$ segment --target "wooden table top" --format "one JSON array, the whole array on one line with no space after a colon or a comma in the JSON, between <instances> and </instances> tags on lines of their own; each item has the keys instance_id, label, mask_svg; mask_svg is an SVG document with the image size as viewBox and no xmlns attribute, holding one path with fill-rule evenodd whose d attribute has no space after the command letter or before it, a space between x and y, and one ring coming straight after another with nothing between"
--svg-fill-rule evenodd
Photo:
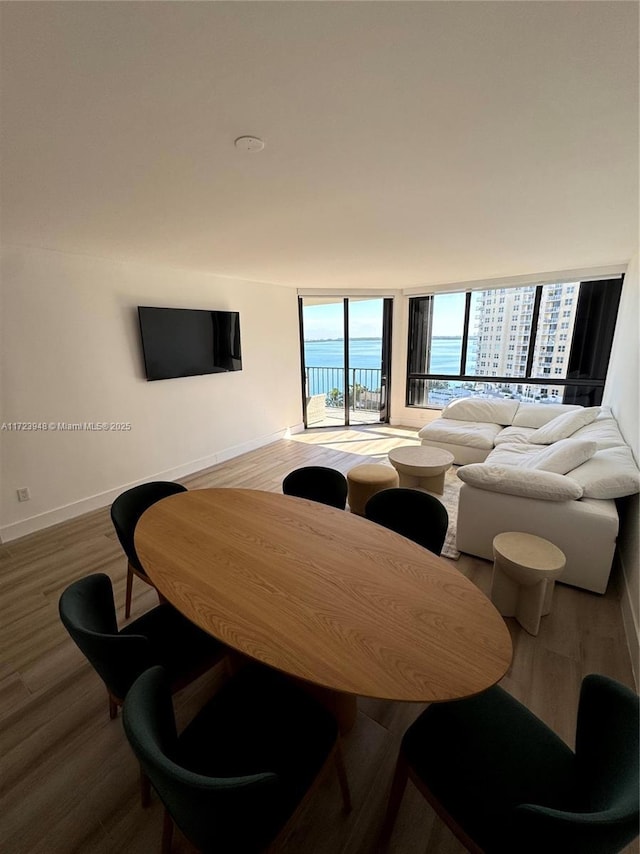
<instances>
[{"instance_id":1,"label":"wooden table top","mask_svg":"<svg viewBox=\"0 0 640 854\"><path fill-rule=\"evenodd\" d=\"M142 564L161 593L190 620L231 647L270 666L315 684L350 694L403 701L440 701L473 695L496 683L505 673L513 656L510 634L497 610L473 583L440 558L398 534L353 514L295 497L261 491L225 488L187 491L162 500L144 512L136 528L135 545Z\"/></svg>"}]
</instances>

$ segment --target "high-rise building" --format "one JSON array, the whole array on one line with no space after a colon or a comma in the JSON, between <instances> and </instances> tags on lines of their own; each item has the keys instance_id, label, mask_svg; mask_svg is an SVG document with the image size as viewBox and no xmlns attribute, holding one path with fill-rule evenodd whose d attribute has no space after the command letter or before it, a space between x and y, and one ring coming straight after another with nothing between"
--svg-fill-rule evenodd
<instances>
[{"instance_id":1,"label":"high-rise building","mask_svg":"<svg viewBox=\"0 0 640 854\"><path fill-rule=\"evenodd\" d=\"M472 334L477 338L475 375L511 378L525 377L531 336L536 286L526 286L518 288L502 288L474 292L472 296ZM571 340L580 282L543 285L541 296L530 377L550 379L549 386L512 382L502 384L505 389L528 398L562 397L562 386L552 386L553 378L566 378Z\"/></svg>"}]
</instances>

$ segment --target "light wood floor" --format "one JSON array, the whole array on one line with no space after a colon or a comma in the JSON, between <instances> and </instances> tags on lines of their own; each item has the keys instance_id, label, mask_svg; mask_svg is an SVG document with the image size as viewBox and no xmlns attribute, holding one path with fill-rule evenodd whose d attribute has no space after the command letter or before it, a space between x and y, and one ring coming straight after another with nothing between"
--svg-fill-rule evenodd
<instances>
[{"instance_id":1,"label":"light wood floor","mask_svg":"<svg viewBox=\"0 0 640 854\"><path fill-rule=\"evenodd\" d=\"M120 720L109 721L104 687L65 633L57 614L58 595L72 580L98 570L112 577L122 622L126 563L110 523L108 508L0 546L0 638L3 657L0 672L0 851L12 854L27 852L85 852L147 854L158 851L163 810L156 798L146 811L139 804L137 767L124 736ZM553 613L544 618L539 636L533 639L510 620L515 659L502 684L572 744L580 679L589 672L605 673L633 687L630 663L622 627L618 597L613 583L605 597L557 584ZM354 809L348 817L341 813L338 785L332 774L319 789L284 845L286 854L368 854L374 852L401 735L422 708L417 706L360 699L358 721L344 743ZM278 491L285 473L303 464L325 464L345 471L365 457L383 460L391 447L416 440L414 430L381 426L313 431L280 441L183 480L188 487L235 486ZM409 786L389 849L390 854L459 854L464 851L419 795ZM211 693L215 679L208 675L176 697L178 720L184 724ZM491 564L464 555L454 565L487 593L490 582ZM135 580L133 619L157 602L151 588ZM192 851L187 842L177 833L174 852Z\"/></svg>"}]
</instances>

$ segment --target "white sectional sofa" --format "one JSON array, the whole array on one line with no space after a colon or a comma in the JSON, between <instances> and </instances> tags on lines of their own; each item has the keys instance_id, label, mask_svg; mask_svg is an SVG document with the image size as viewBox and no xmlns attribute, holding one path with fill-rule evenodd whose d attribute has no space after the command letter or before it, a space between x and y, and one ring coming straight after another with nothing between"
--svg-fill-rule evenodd
<instances>
[{"instance_id":1,"label":"white sectional sofa","mask_svg":"<svg viewBox=\"0 0 640 854\"><path fill-rule=\"evenodd\" d=\"M453 453L461 481L457 528L457 547L463 552L492 560L492 542L496 534L507 531L521 531L545 537L563 550L568 562L560 581L602 594L607 588L618 530L618 517L615 499L640 491L640 471L609 409L601 407L586 408L560 404L522 404L513 400L468 398L455 401L443 409L442 416L418 431L423 444L445 449Z\"/></svg>"}]
</instances>

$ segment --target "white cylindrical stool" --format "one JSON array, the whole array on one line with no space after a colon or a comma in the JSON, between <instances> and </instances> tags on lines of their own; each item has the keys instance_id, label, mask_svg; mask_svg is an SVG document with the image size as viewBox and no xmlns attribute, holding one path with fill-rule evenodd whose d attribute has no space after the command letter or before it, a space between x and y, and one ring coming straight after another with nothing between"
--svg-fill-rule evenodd
<instances>
[{"instance_id":1,"label":"white cylindrical stool","mask_svg":"<svg viewBox=\"0 0 640 854\"><path fill-rule=\"evenodd\" d=\"M508 532L497 535L493 541L494 566L491 593L491 599L501 616L515 617L523 628L534 636L538 634L541 617L551 612L555 580L563 571L566 561L564 553L549 541L528 533Z\"/></svg>"}]
</instances>

